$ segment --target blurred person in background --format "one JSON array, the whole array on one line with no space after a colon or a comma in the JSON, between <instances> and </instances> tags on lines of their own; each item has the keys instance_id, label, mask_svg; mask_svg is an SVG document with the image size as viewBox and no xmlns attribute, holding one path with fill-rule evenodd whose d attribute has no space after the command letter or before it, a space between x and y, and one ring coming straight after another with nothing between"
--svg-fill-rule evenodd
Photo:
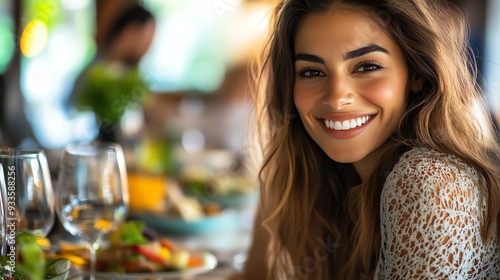
<instances>
[{"instance_id":1,"label":"blurred person in background","mask_svg":"<svg viewBox=\"0 0 500 280\"><path fill-rule=\"evenodd\" d=\"M111 24L102 44L95 57L76 80L73 90L69 98L69 105L81 111L91 111L95 114L99 129L98 140L116 142L116 135L119 122L126 110L135 104L140 104L150 92L138 68L139 63L151 45L155 33L156 25L153 15L143 7L135 3L122 11Z\"/></svg>"}]
</instances>

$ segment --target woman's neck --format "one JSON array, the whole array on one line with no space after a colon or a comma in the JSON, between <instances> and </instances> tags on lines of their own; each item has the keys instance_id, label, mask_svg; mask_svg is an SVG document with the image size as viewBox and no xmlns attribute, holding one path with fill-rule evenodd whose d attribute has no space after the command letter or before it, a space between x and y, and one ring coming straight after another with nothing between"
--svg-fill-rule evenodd
<instances>
[{"instance_id":1,"label":"woman's neck","mask_svg":"<svg viewBox=\"0 0 500 280\"><path fill-rule=\"evenodd\" d=\"M377 168L377 164L381 156L382 149L378 149L367 156L360 161L353 163L354 167L356 170L362 182L366 182L375 170Z\"/></svg>"}]
</instances>

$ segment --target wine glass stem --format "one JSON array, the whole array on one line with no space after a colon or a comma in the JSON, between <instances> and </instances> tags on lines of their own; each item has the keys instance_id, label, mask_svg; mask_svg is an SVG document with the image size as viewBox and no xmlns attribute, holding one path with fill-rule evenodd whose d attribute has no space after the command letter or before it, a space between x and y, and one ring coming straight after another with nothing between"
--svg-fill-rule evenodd
<instances>
[{"instance_id":1,"label":"wine glass stem","mask_svg":"<svg viewBox=\"0 0 500 280\"><path fill-rule=\"evenodd\" d=\"M88 246L90 254L90 280L95 280L96 264L96 249L97 243L95 242L89 243L89 246Z\"/></svg>"}]
</instances>

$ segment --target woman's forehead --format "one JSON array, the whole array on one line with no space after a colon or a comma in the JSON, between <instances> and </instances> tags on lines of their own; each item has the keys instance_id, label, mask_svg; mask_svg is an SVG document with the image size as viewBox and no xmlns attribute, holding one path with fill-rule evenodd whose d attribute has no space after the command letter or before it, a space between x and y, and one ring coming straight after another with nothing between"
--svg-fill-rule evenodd
<instances>
[{"instance_id":1,"label":"woman's forehead","mask_svg":"<svg viewBox=\"0 0 500 280\"><path fill-rule=\"evenodd\" d=\"M370 44L381 44L390 45L394 43L384 28L375 21L372 16L365 12L356 12L349 10L338 9L319 14L311 14L305 17L298 29L295 39L295 49L297 52L311 49L320 51L324 48L330 48L334 47L338 50L344 51L348 51L354 48Z\"/></svg>"}]
</instances>

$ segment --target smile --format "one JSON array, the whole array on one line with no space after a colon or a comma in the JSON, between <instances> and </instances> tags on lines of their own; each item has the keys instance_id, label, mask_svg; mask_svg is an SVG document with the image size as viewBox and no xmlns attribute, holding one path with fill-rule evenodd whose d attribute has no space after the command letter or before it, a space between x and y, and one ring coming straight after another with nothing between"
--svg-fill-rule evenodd
<instances>
[{"instance_id":1,"label":"smile","mask_svg":"<svg viewBox=\"0 0 500 280\"><path fill-rule=\"evenodd\" d=\"M323 120L326 127L333 130L349 130L358 127L363 126L371 117L369 114L368 116L358 117L358 118L340 121L336 121L330 120L325 119Z\"/></svg>"}]
</instances>

